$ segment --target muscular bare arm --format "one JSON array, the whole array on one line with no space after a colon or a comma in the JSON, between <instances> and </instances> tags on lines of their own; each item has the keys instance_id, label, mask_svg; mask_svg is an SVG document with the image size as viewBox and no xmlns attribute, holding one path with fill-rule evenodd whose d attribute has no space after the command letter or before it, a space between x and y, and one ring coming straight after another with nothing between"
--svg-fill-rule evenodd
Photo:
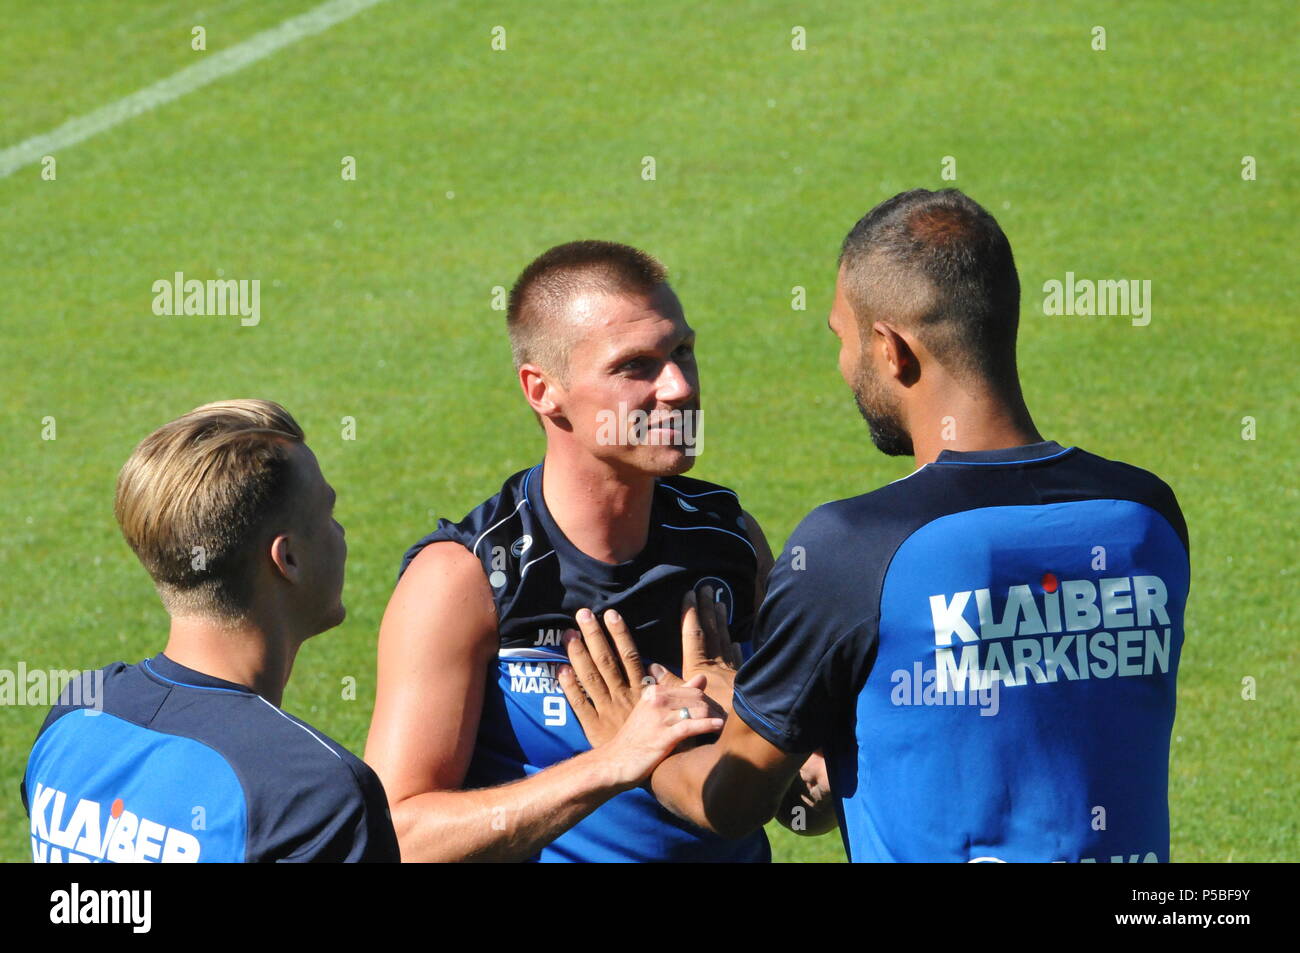
<instances>
[{"instance_id":1,"label":"muscular bare arm","mask_svg":"<svg viewBox=\"0 0 1300 953\"><path fill-rule=\"evenodd\" d=\"M376 706L366 747L366 759L383 780L404 861L506 861L527 859L614 795L637 785L684 738L708 729L704 717L670 725L672 709L691 703L690 689L665 690L639 702L633 715L608 743L514 783L480 790L461 790L473 751L488 678L498 650L497 622L491 595L479 561L459 543L445 542L430 545L411 563L391 598L380 631Z\"/></svg>"},{"instance_id":2,"label":"muscular bare arm","mask_svg":"<svg viewBox=\"0 0 1300 953\"><path fill-rule=\"evenodd\" d=\"M741 510L750 540L755 549L757 561L754 611L756 616L765 596L768 579L775 562L770 545L759 523L748 511Z\"/></svg>"},{"instance_id":3,"label":"muscular bare arm","mask_svg":"<svg viewBox=\"0 0 1300 953\"><path fill-rule=\"evenodd\" d=\"M799 781L800 768L809 758L808 754L787 754L753 731L740 717L728 717L722 734L717 742L675 755L664 762L653 774L652 790L663 806L688 821L726 837L735 838L747 835L774 817Z\"/></svg>"}]
</instances>

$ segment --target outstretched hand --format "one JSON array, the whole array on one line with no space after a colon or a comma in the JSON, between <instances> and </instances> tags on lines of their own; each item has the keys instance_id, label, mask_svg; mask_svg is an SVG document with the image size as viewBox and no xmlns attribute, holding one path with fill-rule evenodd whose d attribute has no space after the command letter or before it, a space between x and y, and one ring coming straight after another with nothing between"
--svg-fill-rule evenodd
<instances>
[{"instance_id":1,"label":"outstretched hand","mask_svg":"<svg viewBox=\"0 0 1300 953\"><path fill-rule=\"evenodd\" d=\"M711 716L709 701L702 692L706 679L697 676L668 685L656 684L654 677L647 675L633 638L620 614L610 609L603 616L613 641L612 648L593 613L584 609L576 617L582 632L566 632L565 643L570 663L559 671L559 683L590 743L609 757L617 786L632 787L647 780L659 763L689 738L722 730L723 719ZM656 666L664 675L671 674Z\"/></svg>"}]
</instances>

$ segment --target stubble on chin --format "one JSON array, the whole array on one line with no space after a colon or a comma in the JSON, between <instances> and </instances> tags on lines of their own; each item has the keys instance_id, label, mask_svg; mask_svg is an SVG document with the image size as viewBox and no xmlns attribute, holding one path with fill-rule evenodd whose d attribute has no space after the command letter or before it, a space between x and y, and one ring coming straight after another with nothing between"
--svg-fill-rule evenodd
<instances>
[{"instance_id":1,"label":"stubble on chin","mask_svg":"<svg viewBox=\"0 0 1300 953\"><path fill-rule=\"evenodd\" d=\"M901 414L897 405L891 402L886 393L869 371L864 368L859 370L854 389L857 408L867 424L873 444L883 453L890 456L910 456L915 453L910 435L903 426Z\"/></svg>"}]
</instances>

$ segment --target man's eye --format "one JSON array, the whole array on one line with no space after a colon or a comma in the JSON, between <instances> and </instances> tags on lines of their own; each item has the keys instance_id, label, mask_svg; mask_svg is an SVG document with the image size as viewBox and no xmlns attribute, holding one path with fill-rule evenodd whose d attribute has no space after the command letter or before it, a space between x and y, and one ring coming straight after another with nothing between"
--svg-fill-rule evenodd
<instances>
[{"instance_id":1,"label":"man's eye","mask_svg":"<svg viewBox=\"0 0 1300 953\"><path fill-rule=\"evenodd\" d=\"M694 357L694 347L690 344L683 344L677 348L675 353L683 357Z\"/></svg>"},{"instance_id":2,"label":"man's eye","mask_svg":"<svg viewBox=\"0 0 1300 953\"><path fill-rule=\"evenodd\" d=\"M645 358L635 358L621 364L619 370L630 371L635 371L641 369L645 364Z\"/></svg>"}]
</instances>

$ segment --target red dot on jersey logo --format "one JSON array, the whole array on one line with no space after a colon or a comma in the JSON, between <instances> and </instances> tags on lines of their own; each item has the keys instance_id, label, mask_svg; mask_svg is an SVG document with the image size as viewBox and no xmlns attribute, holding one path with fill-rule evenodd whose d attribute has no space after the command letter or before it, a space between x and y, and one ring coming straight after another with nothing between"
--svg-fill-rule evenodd
<instances>
[{"instance_id":1,"label":"red dot on jersey logo","mask_svg":"<svg viewBox=\"0 0 1300 953\"><path fill-rule=\"evenodd\" d=\"M1053 593L1057 591L1058 585L1058 579L1053 573L1048 572L1043 575L1041 582L1042 589L1048 593Z\"/></svg>"},{"instance_id":2,"label":"red dot on jersey logo","mask_svg":"<svg viewBox=\"0 0 1300 953\"><path fill-rule=\"evenodd\" d=\"M117 798L112 802L110 812L112 818L119 818L124 810L124 802L122 798Z\"/></svg>"}]
</instances>

